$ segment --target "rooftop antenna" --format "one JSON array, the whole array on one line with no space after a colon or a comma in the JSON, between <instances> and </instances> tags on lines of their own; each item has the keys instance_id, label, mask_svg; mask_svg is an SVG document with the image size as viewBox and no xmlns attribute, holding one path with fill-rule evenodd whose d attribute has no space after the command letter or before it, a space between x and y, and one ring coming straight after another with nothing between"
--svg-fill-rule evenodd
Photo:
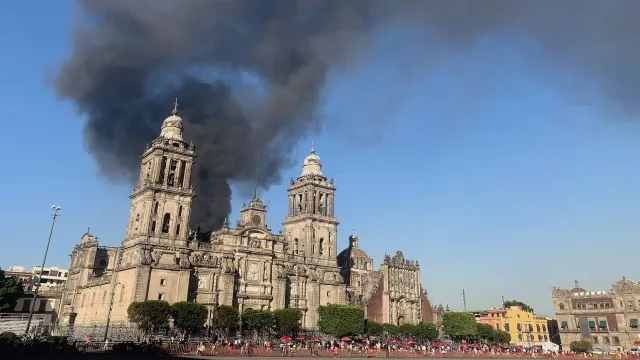
<instances>
[{"instance_id":1,"label":"rooftop antenna","mask_svg":"<svg viewBox=\"0 0 640 360\"><path fill-rule=\"evenodd\" d=\"M257 156L256 164L255 179L254 195L254 199L257 199L258 178L259 169L260 157L260 145L258 145Z\"/></svg>"},{"instance_id":2,"label":"rooftop antenna","mask_svg":"<svg viewBox=\"0 0 640 360\"><path fill-rule=\"evenodd\" d=\"M462 296L463 308L465 312L467 311L467 307L466 300L465 290L463 288L462 291Z\"/></svg>"}]
</instances>

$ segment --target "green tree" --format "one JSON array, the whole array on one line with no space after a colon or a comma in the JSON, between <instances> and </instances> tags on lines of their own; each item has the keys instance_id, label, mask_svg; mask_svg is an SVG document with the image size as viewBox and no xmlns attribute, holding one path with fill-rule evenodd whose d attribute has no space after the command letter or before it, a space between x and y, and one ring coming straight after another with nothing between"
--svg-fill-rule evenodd
<instances>
[{"instance_id":1,"label":"green tree","mask_svg":"<svg viewBox=\"0 0 640 360\"><path fill-rule=\"evenodd\" d=\"M375 321L371 320L366 320L365 323L365 334L369 336L373 336L378 337L382 335L384 331L384 329L383 325Z\"/></svg>"},{"instance_id":2,"label":"green tree","mask_svg":"<svg viewBox=\"0 0 640 360\"><path fill-rule=\"evenodd\" d=\"M171 305L171 315L174 321L174 326L185 334L192 334L202 330L207 318L208 311L204 305L193 302L185 301L177 302Z\"/></svg>"},{"instance_id":3,"label":"green tree","mask_svg":"<svg viewBox=\"0 0 640 360\"><path fill-rule=\"evenodd\" d=\"M273 313L267 310L259 310L247 309L242 313L242 317L243 329L249 332L253 332L256 338L262 335L268 335L274 327L275 322Z\"/></svg>"},{"instance_id":4,"label":"green tree","mask_svg":"<svg viewBox=\"0 0 640 360\"><path fill-rule=\"evenodd\" d=\"M388 337L398 336L399 330L397 326L393 324L386 323L384 324L383 325L384 331L384 335L386 335Z\"/></svg>"},{"instance_id":5,"label":"green tree","mask_svg":"<svg viewBox=\"0 0 640 360\"><path fill-rule=\"evenodd\" d=\"M477 333L478 338L488 343L493 342L494 342L495 338L495 332L492 326L488 324L476 323Z\"/></svg>"},{"instance_id":6,"label":"green tree","mask_svg":"<svg viewBox=\"0 0 640 360\"><path fill-rule=\"evenodd\" d=\"M297 333L301 326L300 321L302 317L302 314L299 309L293 308L277 309L273 313L275 321L275 328L279 335L284 336L284 335L293 336Z\"/></svg>"},{"instance_id":7,"label":"green tree","mask_svg":"<svg viewBox=\"0 0 640 360\"><path fill-rule=\"evenodd\" d=\"M531 313L534 313L534 309L530 306L520 301L516 300L509 300L504 302L503 307L508 308L512 306L520 306L523 311Z\"/></svg>"},{"instance_id":8,"label":"green tree","mask_svg":"<svg viewBox=\"0 0 640 360\"><path fill-rule=\"evenodd\" d=\"M152 333L164 328L168 327L171 313L171 307L166 301L158 300L148 300L141 302L134 302L130 304L127 311L129 321L137 325L138 328L146 334Z\"/></svg>"},{"instance_id":9,"label":"green tree","mask_svg":"<svg viewBox=\"0 0 640 360\"><path fill-rule=\"evenodd\" d=\"M499 330L494 330L494 336L493 334L494 342L497 344L508 344L511 340L511 336L508 332Z\"/></svg>"},{"instance_id":10,"label":"green tree","mask_svg":"<svg viewBox=\"0 0 640 360\"><path fill-rule=\"evenodd\" d=\"M418 334L418 331L417 326L409 323L405 323L398 327L398 335L406 339L413 338Z\"/></svg>"},{"instance_id":11,"label":"green tree","mask_svg":"<svg viewBox=\"0 0 640 360\"><path fill-rule=\"evenodd\" d=\"M421 341L432 341L436 340L440 336L438 328L435 324L429 323L421 323L417 325L415 337Z\"/></svg>"},{"instance_id":12,"label":"green tree","mask_svg":"<svg viewBox=\"0 0 640 360\"><path fill-rule=\"evenodd\" d=\"M581 353L588 353L592 352L593 348L593 346L591 342L585 340L582 340L578 341L574 341L570 343L570 349L572 352Z\"/></svg>"},{"instance_id":13,"label":"green tree","mask_svg":"<svg viewBox=\"0 0 640 360\"><path fill-rule=\"evenodd\" d=\"M321 332L338 337L360 335L364 333L364 310L360 307L344 305L331 304L324 306L320 306L318 310L319 316L318 326Z\"/></svg>"},{"instance_id":14,"label":"green tree","mask_svg":"<svg viewBox=\"0 0 640 360\"><path fill-rule=\"evenodd\" d=\"M442 326L444 333L452 339L459 341L463 339L468 339L477 335L477 330L475 318L473 314L466 312L444 312L442 320Z\"/></svg>"},{"instance_id":15,"label":"green tree","mask_svg":"<svg viewBox=\"0 0 640 360\"><path fill-rule=\"evenodd\" d=\"M0 312L13 312L15 306L18 299L24 296L24 291L22 282L18 278L12 277L5 278L4 271L0 270Z\"/></svg>"},{"instance_id":16,"label":"green tree","mask_svg":"<svg viewBox=\"0 0 640 360\"><path fill-rule=\"evenodd\" d=\"M229 336L230 332L238 328L240 318L239 313L237 309L233 307L225 305L222 305L217 308L216 315L214 321L214 329L221 335L225 338Z\"/></svg>"}]
</instances>

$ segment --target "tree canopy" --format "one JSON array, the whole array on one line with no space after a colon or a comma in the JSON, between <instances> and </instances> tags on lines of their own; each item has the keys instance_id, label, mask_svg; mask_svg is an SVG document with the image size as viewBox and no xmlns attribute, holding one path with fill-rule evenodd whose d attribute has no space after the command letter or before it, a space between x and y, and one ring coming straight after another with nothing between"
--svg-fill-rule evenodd
<instances>
[{"instance_id":1,"label":"tree canopy","mask_svg":"<svg viewBox=\"0 0 640 360\"><path fill-rule=\"evenodd\" d=\"M5 277L4 271L0 268L0 312L13 312L15 306L18 299L24 296L24 291L22 282L18 278L12 277Z\"/></svg>"},{"instance_id":2,"label":"tree canopy","mask_svg":"<svg viewBox=\"0 0 640 360\"><path fill-rule=\"evenodd\" d=\"M371 320L366 320L365 323L365 329L364 331L367 336L373 336L377 337L382 335L384 331L384 329L383 325L375 321Z\"/></svg>"},{"instance_id":3,"label":"tree canopy","mask_svg":"<svg viewBox=\"0 0 640 360\"><path fill-rule=\"evenodd\" d=\"M318 325L321 332L338 337L359 335L364 333L364 310L360 307L344 305L331 304L324 306L320 306L318 310L319 317Z\"/></svg>"},{"instance_id":4,"label":"tree canopy","mask_svg":"<svg viewBox=\"0 0 640 360\"><path fill-rule=\"evenodd\" d=\"M191 334L200 331L203 327L207 319L208 311L204 305L193 302L183 301L181 302L177 302L171 305L171 315L174 321L174 326L186 334Z\"/></svg>"},{"instance_id":5,"label":"tree canopy","mask_svg":"<svg viewBox=\"0 0 640 360\"><path fill-rule=\"evenodd\" d=\"M581 340L579 341L574 341L570 343L570 349L572 352L579 353L589 353L593 351L593 344L590 342L585 340Z\"/></svg>"},{"instance_id":6,"label":"tree canopy","mask_svg":"<svg viewBox=\"0 0 640 360\"><path fill-rule=\"evenodd\" d=\"M158 300L148 300L141 302L134 302L130 304L127 310L129 321L137 325L138 328L146 333L154 332L164 328L168 327L171 313L171 307L166 301Z\"/></svg>"},{"instance_id":7,"label":"tree canopy","mask_svg":"<svg viewBox=\"0 0 640 360\"><path fill-rule=\"evenodd\" d=\"M273 311L275 322L275 328L279 335L283 335L293 336L297 333L301 326L300 321L302 317L302 314L300 310L295 308L286 308L284 309L280 309Z\"/></svg>"},{"instance_id":8,"label":"tree canopy","mask_svg":"<svg viewBox=\"0 0 640 360\"><path fill-rule=\"evenodd\" d=\"M242 314L241 319L242 317L243 330L249 333L253 332L256 337L262 335L268 335L274 328L275 324L274 315L271 311L265 310L260 310L246 309Z\"/></svg>"},{"instance_id":9,"label":"tree canopy","mask_svg":"<svg viewBox=\"0 0 640 360\"><path fill-rule=\"evenodd\" d=\"M444 333L452 339L458 340L467 339L476 336L478 332L477 325L473 314L466 312L446 312L443 315L442 326Z\"/></svg>"},{"instance_id":10,"label":"tree canopy","mask_svg":"<svg viewBox=\"0 0 640 360\"><path fill-rule=\"evenodd\" d=\"M534 313L534 309L530 306L520 301L516 300L509 300L504 302L503 307L508 308L512 306L520 306L523 311L531 313Z\"/></svg>"},{"instance_id":11,"label":"tree canopy","mask_svg":"<svg viewBox=\"0 0 640 360\"><path fill-rule=\"evenodd\" d=\"M231 331L236 330L239 324L240 319L238 310L233 307L225 305L220 305L217 309L214 321L214 327L217 332L221 335L227 337Z\"/></svg>"}]
</instances>

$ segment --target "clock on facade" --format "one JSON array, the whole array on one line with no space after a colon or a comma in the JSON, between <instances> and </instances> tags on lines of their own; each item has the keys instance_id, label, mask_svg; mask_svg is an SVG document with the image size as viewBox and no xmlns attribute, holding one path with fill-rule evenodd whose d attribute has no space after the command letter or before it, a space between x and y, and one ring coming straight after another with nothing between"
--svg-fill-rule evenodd
<instances>
[{"instance_id":1,"label":"clock on facade","mask_svg":"<svg viewBox=\"0 0 640 360\"><path fill-rule=\"evenodd\" d=\"M253 224L256 225L260 225L261 221L261 219L259 215L254 215L253 218Z\"/></svg>"}]
</instances>

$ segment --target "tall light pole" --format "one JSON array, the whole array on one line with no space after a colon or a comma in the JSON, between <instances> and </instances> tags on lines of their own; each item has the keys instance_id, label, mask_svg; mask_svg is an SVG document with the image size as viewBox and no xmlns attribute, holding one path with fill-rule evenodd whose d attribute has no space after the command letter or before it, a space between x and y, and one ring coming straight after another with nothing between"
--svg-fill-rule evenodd
<instances>
[{"instance_id":1,"label":"tall light pole","mask_svg":"<svg viewBox=\"0 0 640 360\"><path fill-rule=\"evenodd\" d=\"M53 212L52 217L53 218L49 236L48 239L43 259L40 271L40 274L37 278L36 286L34 291L34 295L31 303L30 308L28 320L25 332L25 334L28 334L30 328L36 301L37 299L41 278L43 273L50 244L56 220L59 215L58 212L62 210L62 208L54 204L51 208Z\"/></svg>"}]
</instances>

